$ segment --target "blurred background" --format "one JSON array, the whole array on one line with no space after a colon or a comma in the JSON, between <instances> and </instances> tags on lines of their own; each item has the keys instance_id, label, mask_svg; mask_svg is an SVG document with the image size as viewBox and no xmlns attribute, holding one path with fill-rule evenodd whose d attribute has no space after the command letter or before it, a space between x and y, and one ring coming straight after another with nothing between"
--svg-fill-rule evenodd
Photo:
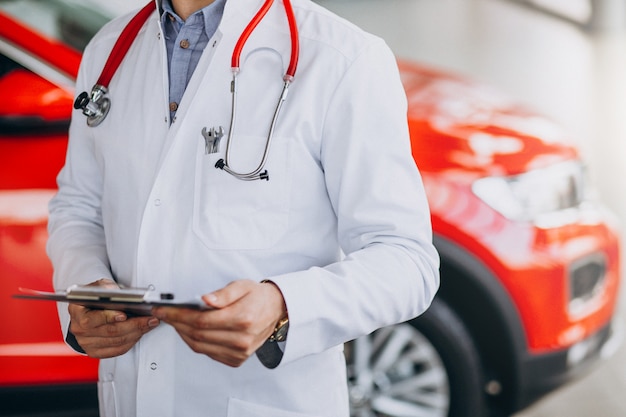
<instances>
[{"instance_id":1,"label":"blurred background","mask_svg":"<svg viewBox=\"0 0 626 417\"><path fill-rule=\"evenodd\" d=\"M314 0L386 41L399 58L464 76L493 88L561 124L581 151L599 200L620 219L622 237L626 226L626 203L620 180L626 176L626 63L626 0ZM70 105L74 100L72 75L80 59L79 51L102 23L125 10L145 4L148 0L0 0L0 94L5 100L0 103L0 156L4 184L0 191L0 314L26 319L30 316L49 320L7 321L0 336L0 416L19 415L35 401L42 402L43 413L27 415L52 417L51 408L60 395L56 390L65 382L71 401L84 397L86 410L95 403L95 361L88 364L70 353L58 335L55 305L41 306L39 312L8 297L18 287L45 289L51 272L44 253L47 202L54 191L54 176L63 162ZM626 417L626 343L622 342L610 358L594 365L584 377L556 390L514 417ZM424 381L432 369L409 364L411 382ZM505 350L492 330L484 330L480 336L495 340L496 352L486 351L485 356L495 356ZM626 322L623 289L615 322L622 327ZM26 22L32 32L43 32L41 39L10 25L13 20ZM465 356L451 354L450 367L457 370L469 362ZM425 391L436 406L439 392L428 385ZM46 36L58 37L58 31L68 46L49 41ZM544 308L541 322L533 316L533 323L545 323L551 320ZM34 387L18 402L14 393ZM447 284L464 299L471 299L453 284ZM486 321L476 320L476 328L491 329ZM30 115L34 107L42 114L43 121ZM92 415L77 409L73 416L97 415L91 408ZM53 391L40 391L42 384L50 384ZM372 417L367 410L360 410L358 417ZM556 270L556 281L565 279L561 270ZM468 222L457 216L461 228ZM520 270L510 269L517 280ZM53 415L68 417L67 411ZM556 304L548 297L549 308Z\"/></svg>"},{"instance_id":2,"label":"blurred background","mask_svg":"<svg viewBox=\"0 0 626 417\"><path fill-rule=\"evenodd\" d=\"M626 222L626 200L621 182L626 176L626 4L623 0L536 0L319 0L321 4L369 31L383 37L398 56L462 74L495 87L506 94L550 117L568 130L588 163L591 178L599 191L599 198L620 217L622 223ZM623 344L613 357L593 370L586 377L551 394L515 417L595 416L610 417L626 416L626 349ZM622 307L618 318L626 319Z\"/></svg>"}]
</instances>

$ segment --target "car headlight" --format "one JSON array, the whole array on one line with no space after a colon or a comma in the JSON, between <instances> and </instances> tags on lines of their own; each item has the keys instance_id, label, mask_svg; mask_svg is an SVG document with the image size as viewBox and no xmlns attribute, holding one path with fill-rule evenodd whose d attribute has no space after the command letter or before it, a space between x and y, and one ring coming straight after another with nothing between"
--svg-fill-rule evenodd
<instances>
[{"instance_id":1,"label":"car headlight","mask_svg":"<svg viewBox=\"0 0 626 417\"><path fill-rule=\"evenodd\" d=\"M483 201L504 216L512 220L521 221L537 221L541 216L562 213L579 206L585 199L584 190L585 177L584 168L580 161L569 161L556 164L545 168L533 170L519 175L506 177L486 177L473 182L472 191Z\"/></svg>"}]
</instances>

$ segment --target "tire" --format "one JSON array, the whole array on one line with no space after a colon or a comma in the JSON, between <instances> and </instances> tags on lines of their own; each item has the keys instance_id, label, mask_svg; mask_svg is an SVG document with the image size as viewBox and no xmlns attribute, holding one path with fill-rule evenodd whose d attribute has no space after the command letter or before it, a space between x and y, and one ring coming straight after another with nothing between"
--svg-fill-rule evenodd
<instances>
[{"instance_id":1,"label":"tire","mask_svg":"<svg viewBox=\"0 0 626 417\"><path fill-rule=\"evenodd\" d=\"M427 312L411 321L377 330L370 335L357 339L346 344L346 351L351 417L487 417L486 398L483 390L484 380L477 351L469 333L462 322L450 307L437 297Z\"/></svg>"}]
</instances>

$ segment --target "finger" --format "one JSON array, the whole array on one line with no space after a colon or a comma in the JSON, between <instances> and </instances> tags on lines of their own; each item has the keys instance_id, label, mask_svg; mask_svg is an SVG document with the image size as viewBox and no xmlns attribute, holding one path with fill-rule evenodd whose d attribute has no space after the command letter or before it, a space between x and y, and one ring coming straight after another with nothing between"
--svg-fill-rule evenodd
<instances>
[{"instance_id":1,"label":"finger","mask_svg":"<svg viewBox=\"0 0 626 417\"><path fill-rule=\"evenodd\" d=\"M102 278L89 284L86 286L98 286L110 289L115 289L119 288L119 285L113 280L109 278Z\"/></svg>"},{"instance_id":2,"label":"finger","mask_svg":"<svg viewBox=\"0 0 626 417\"><path fill-rule=\"evenodd\" d=\"M150 331L159 325L159 320L153 317L140 317L136 318L132 318L120 323L108 324L89 329L83 329L72 324L71 330L75 334L77 342L85 351L90 356L102 358L120 355L126 352L146 333Z\"/></svg>"},{"instance_id":3,"label":"finger","mask_svg":"<svg viewBox=\"0 0 626 417\"><path fill-rule=\"evenodd\" d=\"M208 294L202 296L203 301L208 305L214 308L220 309L230 305L247 295L258 283L251 280L237 280L231 282L223 288Z\"/></svg>"},{"instance_id":4,"label":"finger","mask_svg":"<svg viewBox=\"0 0 626 417\"><path fill-rule=\"evenodd\" d=\"M226 330L201 330L187 326L183 324L178 324L173 326L180 335L190 346L195 351L199 353L208 353L217 349L215 348L237 352L241 355L249 355L255 352L262 342L258 342L256 337L252 334L243 332L234 332Z\"/></svg>"},{"instance_id":5,"label":"finger","mask_svg":"<svg viewBox=\"0 0 626 417\"><path fill-rule=\"evenodd\" d=\"M173 307L160 307L153 309L153 316L171 325L184 325L190 328L207 329L213 329L221 327L220 321L224 320L219 318L225 314L215 314L220 310L200 311L189 309Z\"/></svg>"},{"instance_id":6,"label":"finger","mask_svg":"<svg viewBox=\"0 0 626 417\"><path fill-rule=\"evenodd\" d=\"M127 320L127 316L124 312L111 310L93 310L77 304L70 304L68 308L70 315L71 321L83 328L94 328L108 324L123 322Z\"/></svg>"},{"instance_id":7,"label":"finger","mask_svg":"<svg viewBox=\"0 0 626 417\"><path fill-rule=\"evenodd\" d=\"M217 343L207 343L196 339L186 334L180 333L181 338L194 352L208 356L217 361L232 367L238 367L256 351L248 344L242 343L240 339L233 339L232 343L222 343L229 339L227 335L217 336L223 342Z\"/></svg>"},{"instance_id":8,"label":"finger","mask_svg":"<svg viewBox=\"0 0 626 417\"><path fill-rule=\"evenodd\" d=\"M116 337L87 337L77 338L83 349L89 356L97 358L104 358L118 356L128 352L138 341L141 337L143 335L135 333Z\"/></svg>"},{"instance_id":9,"label":"finger","mask_svg":"<svg viewBox=\"0 0 626 417\"><path fill-rule=\"evenodd\" d=\"M208 356L215 360L230 366L240 366L246 359L252 355L260 345L251 334L244 334L228 331L213 330L209 331L199 330L177 322L173 326L183 340L194 352Z\"/></svg>"},{"instance_id":10,"label":"finger","mask_svg":"<svg viewBox=\"0 0 626 417\"><path fill-rule=\"evenodd\" d=\"M266 328L255 323L253 316L244 314L234 316L227 314L230 309L212 311L211 314L201 314L193 320L185 321L167 321L197 353L204 353L212 357L215 346L234 351L238 357L245 355L251 355L269 336L273 329L273 325ZM224 316L217 320L217 315Z\"/></svg>"},{"instance_id":11,"label":"finger","mask_svg":"<svg viewBox=\"0 0 626 417\"><path fill-rule=\"evenodd\" d=\"M109 336L114 337L123 334L131 333L137 331L143 334L160 324L159 320L154 317L138 317L129 319L125 313L120 311L106 310L93 310L80 306L73 306L71 315L70 326L71 332L78 336Z\"/></svg>"},{"instance_id":12,"label":"finger","mask_svg":"<svg viewBox=\"0 0 626 417\"><path fill-rule=\"evenodd\" d=\"M76 322L88 327L96 327L108 323L125 321L127 317L122 311L104 310L92 310L78 304L70 303L68 309L72 321ZM118 284L110 278L103 278L86 285L93 287L95 286L107 288L119 288ZM94 311L97 313L90 313Z\"/></svg>"}]
</instances>

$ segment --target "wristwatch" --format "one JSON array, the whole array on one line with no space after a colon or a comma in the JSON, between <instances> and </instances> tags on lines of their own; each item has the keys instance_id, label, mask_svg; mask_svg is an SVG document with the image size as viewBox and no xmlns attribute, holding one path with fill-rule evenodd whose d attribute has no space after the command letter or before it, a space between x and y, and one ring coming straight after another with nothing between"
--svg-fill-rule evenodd
<instances>
[{"instance_id":1,"label":"wristwatch","mask_svg":"<svg viewBox=\"0 0 626 417\"><path fill-rule=\"evenodd\" d=\"M289 320L287 315L278 321L275 325L273 333L270 336L256 352L256 355L262 364L269 369L274 369L279 365L283 357L283 344L286 340L289 327ZM276 286L276 284L269 280L262 280L261 283L268 283Z\"/></svg>"},{"instance_id":2,"label":"wristwatch","mask_svg":"<svg viewBox=\"0 0 626 417\"><path fill-rule=\"evenodd\" d=\"M264 366L270 369L273 369L277 367L281 361L283 356L283 351L280 342L284 342L286 339L289 326L289 322L288 317L284 317L276 323L273 333L256 352L257 357Z\"/></svg>"},{"instance_id":3,"label":"wristwatch","mask_svg":"<svg viewBox=\"0 0 626 417\"><path fill-rule=\"evenodd\" d=\"M289 327L289 321L288 317L284 317L277 322L273 333L268 340L271 342L283 342L286 340Z\"/></svg>"}]
</instances>

